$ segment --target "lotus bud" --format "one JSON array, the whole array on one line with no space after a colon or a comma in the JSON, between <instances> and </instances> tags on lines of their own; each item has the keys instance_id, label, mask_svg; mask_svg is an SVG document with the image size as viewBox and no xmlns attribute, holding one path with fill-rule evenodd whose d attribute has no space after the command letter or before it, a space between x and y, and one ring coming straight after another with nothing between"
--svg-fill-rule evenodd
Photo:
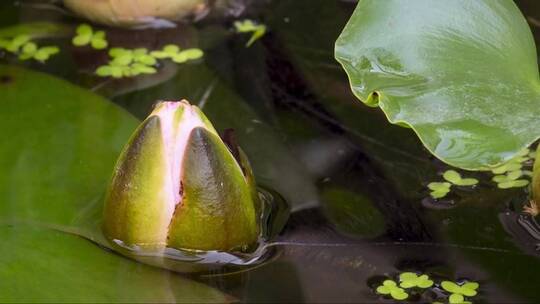
<instances>
[{"instance_id":1,"label":"lotus bud","mask_svg":"<svg viewBox=\"0 0 540 304\"><path fill-rule=\"evenodd\" d=\"M126 245L151 250L169 247L180 249L213 250L229 251L239 249L256 243L259 233L257 197L253 180L245 154L241 153L238 161L222 140L210 122L200 110L186 101L176 102L161 102L136 130L123 150L118 160L106 198L104 209L104 234L111 240L120 241Z\"/></svg>"}]
</instances>

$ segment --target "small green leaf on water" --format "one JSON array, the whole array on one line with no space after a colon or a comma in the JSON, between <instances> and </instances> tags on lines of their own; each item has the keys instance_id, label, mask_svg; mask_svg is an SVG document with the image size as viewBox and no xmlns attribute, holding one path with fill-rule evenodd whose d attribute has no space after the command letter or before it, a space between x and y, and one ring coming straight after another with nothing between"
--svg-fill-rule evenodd
<instances>
[{"instance_id":1,"label":"small green leaf on water","mask_svg":"<svg viewBox=\"0 0 540 304\"><path fill-rule=\"evenodd\" d=\"M172 44L167 44L169 45L164 46L162 50L154 51L153 51L149 54L155 58L160 59L171 58L178 54L179 50L180 52L180 47L176 45Z\"/></svg>"},{"instance_id":2,"label":"small green leaf on water","mask_svg":"<svg viewBox=\"0 0 540 304\"><path fill-rule=\"evenodd\" d=\"M74 36L72 40L72 44L76 46L82 46L86 45L90 42L91 38L91 36Z\"/></svg>"},{"instance_id":3,"label":"small green leaf on water","mask_svg":"<svg viewBox=\"0 0 540 304\"><path fill-rule=\"evenodd\" d=\"M456 283L449 281L444 281L441 283L441 287L445 290L449 292L454 293L459 292L459 287Z\"/></svg>"},{"instance_id":4,"label":"small green leaf on water","mask_svg":"<svg viewBox=\"0 0 540 304\"><path fill-rule=\"evenodd\" d=\"M152 74L157 72L157 70L153 67L138 63L136 63L132 65L132 71L136 72L138 74Z\"/></svg>"},{"instance_id":5,"label":"small green leaf on water","mask_svg":"<svg viewBox=\"0 0 540 304\"><path fill-rule=\"evenodd\" d=\"M431 280L430 280L428 275L423 274L419 276L415 273L409 272L405 272L401 274L400 273L399 279L400 277L400 287L405 288L419 287L420 288L428 288L430 287L435 283Z\"/></svg>"},{"instance_id":6,"label":"small green leaf on water","mask_svg":"<svg viewBox=\"0 0 540 304\"><path fill-rule=\"evenodd\" d=\"M461 177L459 173L453 170L447 170L445 173L444 171L443 178L446 180L454 184L455 184L461 180Z\"/></svg>"},{"instance_id":7,"label":"small green leaf on water","mask_svg":"<svg viewBox=\"0 0 540 304\"><path fill-rule=\"evenodd\" d=\"M204 55L203 51L197 48L189 48L191 49L187 49L179 53L182 54L188 59L186 60L195 60L200 58Z\"/></svg>"},{"instance_id":8,"label":"small green leaf on water","mask_svg":"<svg viewBox=\"0 0 540 304\"><path fill-rule=\"evenodd\" d=\"M434 199L437 199L445 197L449 192L450 190L451 184L447 182L433 182L427 185L430 190L432 190L430 194Z\"/></svg>"},{"instance_id":9,"label":"small green leaf on water","mask_svg":"<svg viewBox=\"0 0 540 304\"><path fill-rule=\"evenodd\" d=\"M250 39L246 44L246 48L247 47L251 46L254 42L263 37L266 32L266 26L264 25L260 25L258 29L253 33Z\"/></svg>"},{"instance_id":10,"label":"small green leaf on water","mask_svg":"<svg viewBox=\"0 0 540 304\"><path fill-rule=\"evenodd\" d=\"M15 53L19 51L20 47L27 43L30 39L30 36L26 35L19 35L14 38L13 39L6 48L9 52Z\"/></svg>"},{"instance_id":11,"label":"small green leaf on water","mask_svg":"<svg viewBox=\"0 0 540 304\"><path fill-rule=\"evenodd\" d=\"M475 282L467 282L462 285L461 286L453 282L449 281L444 281L441 283L441 287L445 290L453 294L464 295L462 296L472 297L476 295L478 291L475 291L479 288L479 284ZM455 302L453 303L457 303L459 302Z\"/></svg>"},{"instance_id":12,"label":"small green leaf on water","mask_svg":"<svg viewBox=\"0 0 540 304\"><path fill-rule=\"evenodd\" d=\"M73 37L72 41L73 45L78 46L84 46L90 43L91 39L92 39L93 31L90 25L86 24L82 24L77 27L76 31L77 35Z\"/></svg>"},{"instance_id":13,"label":"small green leaf on water","mask_svg":"<svg viewBox=\"0 0 540 304\"><path fill-rule=\"evenodd\" d=\"M433 182L427 185L430 190L439 190L450 189L451 185L450 183L446 182Z\"/></svg>"},{"instance_id":14,"label":"small green leaf on water","mask_svg":"<svg viewBox=\"0 0 540 304\"><path fill-rule=\"evenodd\" d=\"M73 45L81 47L90 44L91 47L99 50L104 49L108 46L108 42L106 40L106 35L104 31L98 31L94 32L91 26L87 24L82 24L77 27L76 32L77 35L73 37L72 41Z\"/></svg>"},{"instance_id":15,"label":"small green leaf on water","mask_svg":"<svg viewBox=\"0 0 540 304\"><path fill-rule=\"evenodd\" d=\"M403 300L407 298L408 294L401 288L397 286L397 283L392 280L385 280L381 286L377 287L376 291L380 294L385 295L389 295L393 298L397 300Z\"/></svg>"},{"instance_id":16,"label":"small green leaf on water","mask_svg":"<svg viewBox=\"0 0 540 304\"><path fill-rule=\"evenodd\" d=\"M112 70L111 66L105 65L106 66L102 66L98 67L95 73L99 76L104 77L110 76L112 74Z\"/></svg>"},{"instance_id":17,"label":"small green leaf on water","mask_svg":"<svg viewBox=\"0 0 540 304\"><path fill-rule=\"evenodd\" d=\"M246 48L247 47L251 46L254 42L262 37L266 32L266 26L263 24L258 24L251 20L247 19L246 20L240 21L236 21L234 22L234 26L237 32L240 33L247 33L251 32L253 33L250 39L246 44Z\"/></svg>"},{"instance_id":18,"label":"small green leaf on water","mask_svg":"<svg viewBox=\"0 0 540 304\"><path fill-rule=\"evenodd\" d=\"M133 51L133 60L136 62L150 66L155 65L157 62L156 58L148 54L148 50L144 48L139 48L134 50Z\"/></svg>"},{"instance_id":19,"label":"small green leaf on water","mask_svg":"<svg viewBox=\"0 0 540 304\"><path fill-rule=\"evenodd\" d=\"M515 180L522 176L523 174L524 173L520 170L514 170L516 171L511 171L507 173L507 176L508 180Z\"/></svg>"},{"instance_id":20,"label":"small green leaf on water","mask_svg":"<svg viewBox=\"0 0 540 304\"><path fill-rule=\"evenodd\" d=\"M448 181L456 185L463 186L470 186L478 184L478 180L474 178L462 178L460 174L457 171L453 170L448 170L443 174L443 178Z\"/></svg>"},{"instance_id":21,"label":"small green leaf on water","mask_svg":"<svg viewBox=\"0 0 540 304\"><path fill-rule=\"evenodd\" d=\"M511 181L503 182L498 184L498 187L502 189L517 188L519 188L527 186L529 183L529 181L527 180L513 180L515 181Z\"/></svg>"},{"instance_id":22,"label":"small green leaf on water","mask_svg":"<svg viewBox=\"0 0 540 304\"><path fill-rule=\"evenodd\" d=\"M464 303L464 299L463 295L459 294L451 294L449 297L449 303L452 304L462 304Z\"/></svg>"},{"instance_id":23,"label":"small green leaf on water","mask_svg":"<svg viewBox=\"0 0 540 304\"><path fill-rule=\"evenodd\" d=\"M91 35L93 34L93 30L91 26L87 24L80 24L76 29L76 33L79 35Z\"/></svg>"},{"instance_id":24,"label":"small green leaf on water","mask_svg":"<svg viewBox=\"0 0 540 304\"><path fill-rule=\"evenodd\" d=\"M183 63L187 61L188 59L185 55L185 53L180 52L182 53L177 54L172 57L172 60L176 63Z\"/></svg>"},{"instance_id":25,"label":"small green leaf on water","mask_svg":"<svg viewBox=\"0 0 540 304\"><path fill-rule=\"evenodd\" d=\"M28 60L32 58L33 58L33 54L31 53L24 53L20 54L18 58L20 59L18 60Z\"/></svg>"},{"instance_id":26,"label":"small green leaf on water","mask_svg":"<svg viewBox=\"0 0 540 304\"><path fill-rule=\"evenodd\" d=\"M49 59L50 57L51 56L59 52L61 50L57 47L55 46L48 46L40 48L35 52L34 57L34 59L38 61L43 62Z\"/></svg>"},{"instance_id":27,"label":"small green leaf on water","mask_svg":"<svg viewBox=\"0 0 540 304\"><path fill-rule=\"evenodd\" d=\"M175 54L179 52L181 48L176 45L172 44L167 44L163 49L163 51L169 54Z\"/></svg>"},{"instance_id":28,"label":"small green leaf on water","mask_svg":"<svg viewBox=\"0 0 540 304\"><path fill-rule=\"evenodd\" d=\"M115 57L114 58L111 62L112 65L122 66L126 66L130 64L133 60L133 57L131 53L129 52L125 52L127 53L124 53Z\"/></svg>"},{"instance_id":29,"label":"small green leaf on water","mask_svg":"<svg viewBox=\"0 0 540 304\"><path fill-rule=\"evenodd\" d=\"M22 52L25 53L32 54L37 51L37 46L36 44L32 42L27 42L22 48Z\"/></svg>"},{"instance_id":30,"label":"small green leaf on water","mask_svg":"<svg viewBox=\"0 0 540 304\"><path fill-rule=\"evenodd\" d=\"M511 161L507 163L500 166L496 168L492 169L492 173L495 174L502 174L508 171L513 171L521 169L522 165L521 163L517 162L511 162Z\"/></svg>"},{"instance_id":31,"label":"small green leaf on water","mask_svg":"<svg viewBox=\"0 0 540 304\"><path fill-rule=\"evenodd\" d=\"M252 32L256 30L256 24L251 20L247 19L245 20L239 21L235 21L234 24L234 26L237 32L242 33Z\"/></svg>"},{"instance_id":32,"label":"small green leaf on water","mask_svg":"<svg viewBox=\"0 0 540 304\"><path fill-rule=\"evenodd\" d=\"M97 31L93 36L91 40L91 46L95 49L102 50L100 49L105 49L108 45L107 41L105 39L105 32L103 31Z\"/></svg>"}]
</instances>

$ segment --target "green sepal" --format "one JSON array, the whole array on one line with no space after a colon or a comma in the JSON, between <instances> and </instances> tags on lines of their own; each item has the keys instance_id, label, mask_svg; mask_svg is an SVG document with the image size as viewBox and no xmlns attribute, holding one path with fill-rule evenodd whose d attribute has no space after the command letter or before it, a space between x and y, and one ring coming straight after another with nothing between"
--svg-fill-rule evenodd
<instances>
[{"instance_id":1,"label":"green sepal","mask_svg":"<svg viewBox=\"0 0 540 304\"><path fill-rule=\"evenodd\" d=\"M174 207L174 196L171 192L170 175L166 174L167 166L160 120L159 116L150 116L140 126L132 136L123 151L117 163L110 187L107 194L104 211L104 233L110 240L120 240L127 245L136 245L143 248L158 248L165 247L168 227L170 220L170 209Z\"/></svg>"},{"instance_id":2,"label":"green sepal","mask_svg":"<svg viewBox=\"0 0 540 304\"><path fill-rule=\"evenodd\" d=\"M221 250L226 251L242 249L255 243L259 233L256 214L256 209L252 198L252 194L240 167L232 154L218 136L204 128L198 127L193 129L189 137L183 162L182 185L182 202L176 208L169 230L168 243L170 247L204 250Z\"/></svg>"}]
</instances>

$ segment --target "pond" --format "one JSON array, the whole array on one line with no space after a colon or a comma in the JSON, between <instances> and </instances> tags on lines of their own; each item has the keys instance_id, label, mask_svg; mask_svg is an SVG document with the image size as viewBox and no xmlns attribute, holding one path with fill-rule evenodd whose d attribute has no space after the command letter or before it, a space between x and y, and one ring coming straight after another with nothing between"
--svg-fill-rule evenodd
<instances>
[{"instance_id":1,"label":"pond","mask_svg":"<svg viewBox=\"0 0 540 304\"><path fill-rule=\"evenodd\" d=\"M22 60L6 51L1 54L0 89L3 104L0 121L4 136L0 144L0 234L3 239L0 260L0 301L43 302L249 302L282 303L393 302L392 298L375 292L385 279L398 280L402 272L426 273L434 283L430 288L416 288L409 292L408 301L422 303L449 302L440 281L478 282L478 294L467 299L474 302L499 303L538 302L540 227L533 217L521 211L529 199L528 187L501 189L492 181L493 173L458 171L464 176L479 179L478 185L455 188L441 200L431 198L428 183L443 181L442 173L451 168L430 154L411 130L389 124L382 111L362 105L351 92L347 76L334 57L334 43L353 12L357 2L341 0L268 0L264 1L237 1L223 11L213 12L194 24L182 24L174 28L132 30L91 24L93 28L106 31L109 47L159 49L168 44L204 50L204 58L180 63L161 61L155 73L117 79L95 75L94 71L108 62L107 51L74 46L71 40L78 25L85 22L56 3L33 1L2 1L0 12L0 39L15 25L32 24L40 45L57 45L61 51L44 62ZM139 122L148 116L157 100L179 100L184 98L201 108L219 132L232 128L250 160L259 185L289 205L290 214L283 230L266 244L271 251L264 262L246 267L217 269L196 274L174 272L136 262L103 247L96 224L99 219L103 197L119 152ZM267 26L266 34L246 47L250 34L235 34L233 22L249 18ZM540 4L534 0L517 1L540 46ZM523 160L524 169L532 170L532 158Z\"/></svg>"}]
</instances>

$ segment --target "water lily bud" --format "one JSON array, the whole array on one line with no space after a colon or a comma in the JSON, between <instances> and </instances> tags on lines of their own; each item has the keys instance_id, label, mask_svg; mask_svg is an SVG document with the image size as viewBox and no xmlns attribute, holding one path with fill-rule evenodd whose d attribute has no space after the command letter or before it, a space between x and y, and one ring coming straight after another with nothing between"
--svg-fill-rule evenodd
<instances>
[{"instance_id":1,"label":"water lily bud","mask_svg":"<svg viewBox=\"0 0 540 304\"><path fill-rule=\"evenodd\" d=\"M199 16L205 14L208 9L208 0L147 0L143 1L123 0L64 0L64 5L76 13L88 19L98 23L114 26L134 26L147 24L157 19L164 19L174 21L180 20L190 16Z\"/></svg>"},{"instance_id":2,"label":"water lily bud","mask_svg":"<svg viewBox=\"0 0 540 304\"><path fill-rule=\"evenodd\" d=\"M161 102L133 134L119 158L106 199L104 211L104 233L110 239L143 249L161 249L166 247L205 250L235 250L255 243L259 233L257 199L255 193L253 179L244 153L238 162L219 136L209 121L199 109L186 101L176 102Z\"/></svg>"}]
</instances>

